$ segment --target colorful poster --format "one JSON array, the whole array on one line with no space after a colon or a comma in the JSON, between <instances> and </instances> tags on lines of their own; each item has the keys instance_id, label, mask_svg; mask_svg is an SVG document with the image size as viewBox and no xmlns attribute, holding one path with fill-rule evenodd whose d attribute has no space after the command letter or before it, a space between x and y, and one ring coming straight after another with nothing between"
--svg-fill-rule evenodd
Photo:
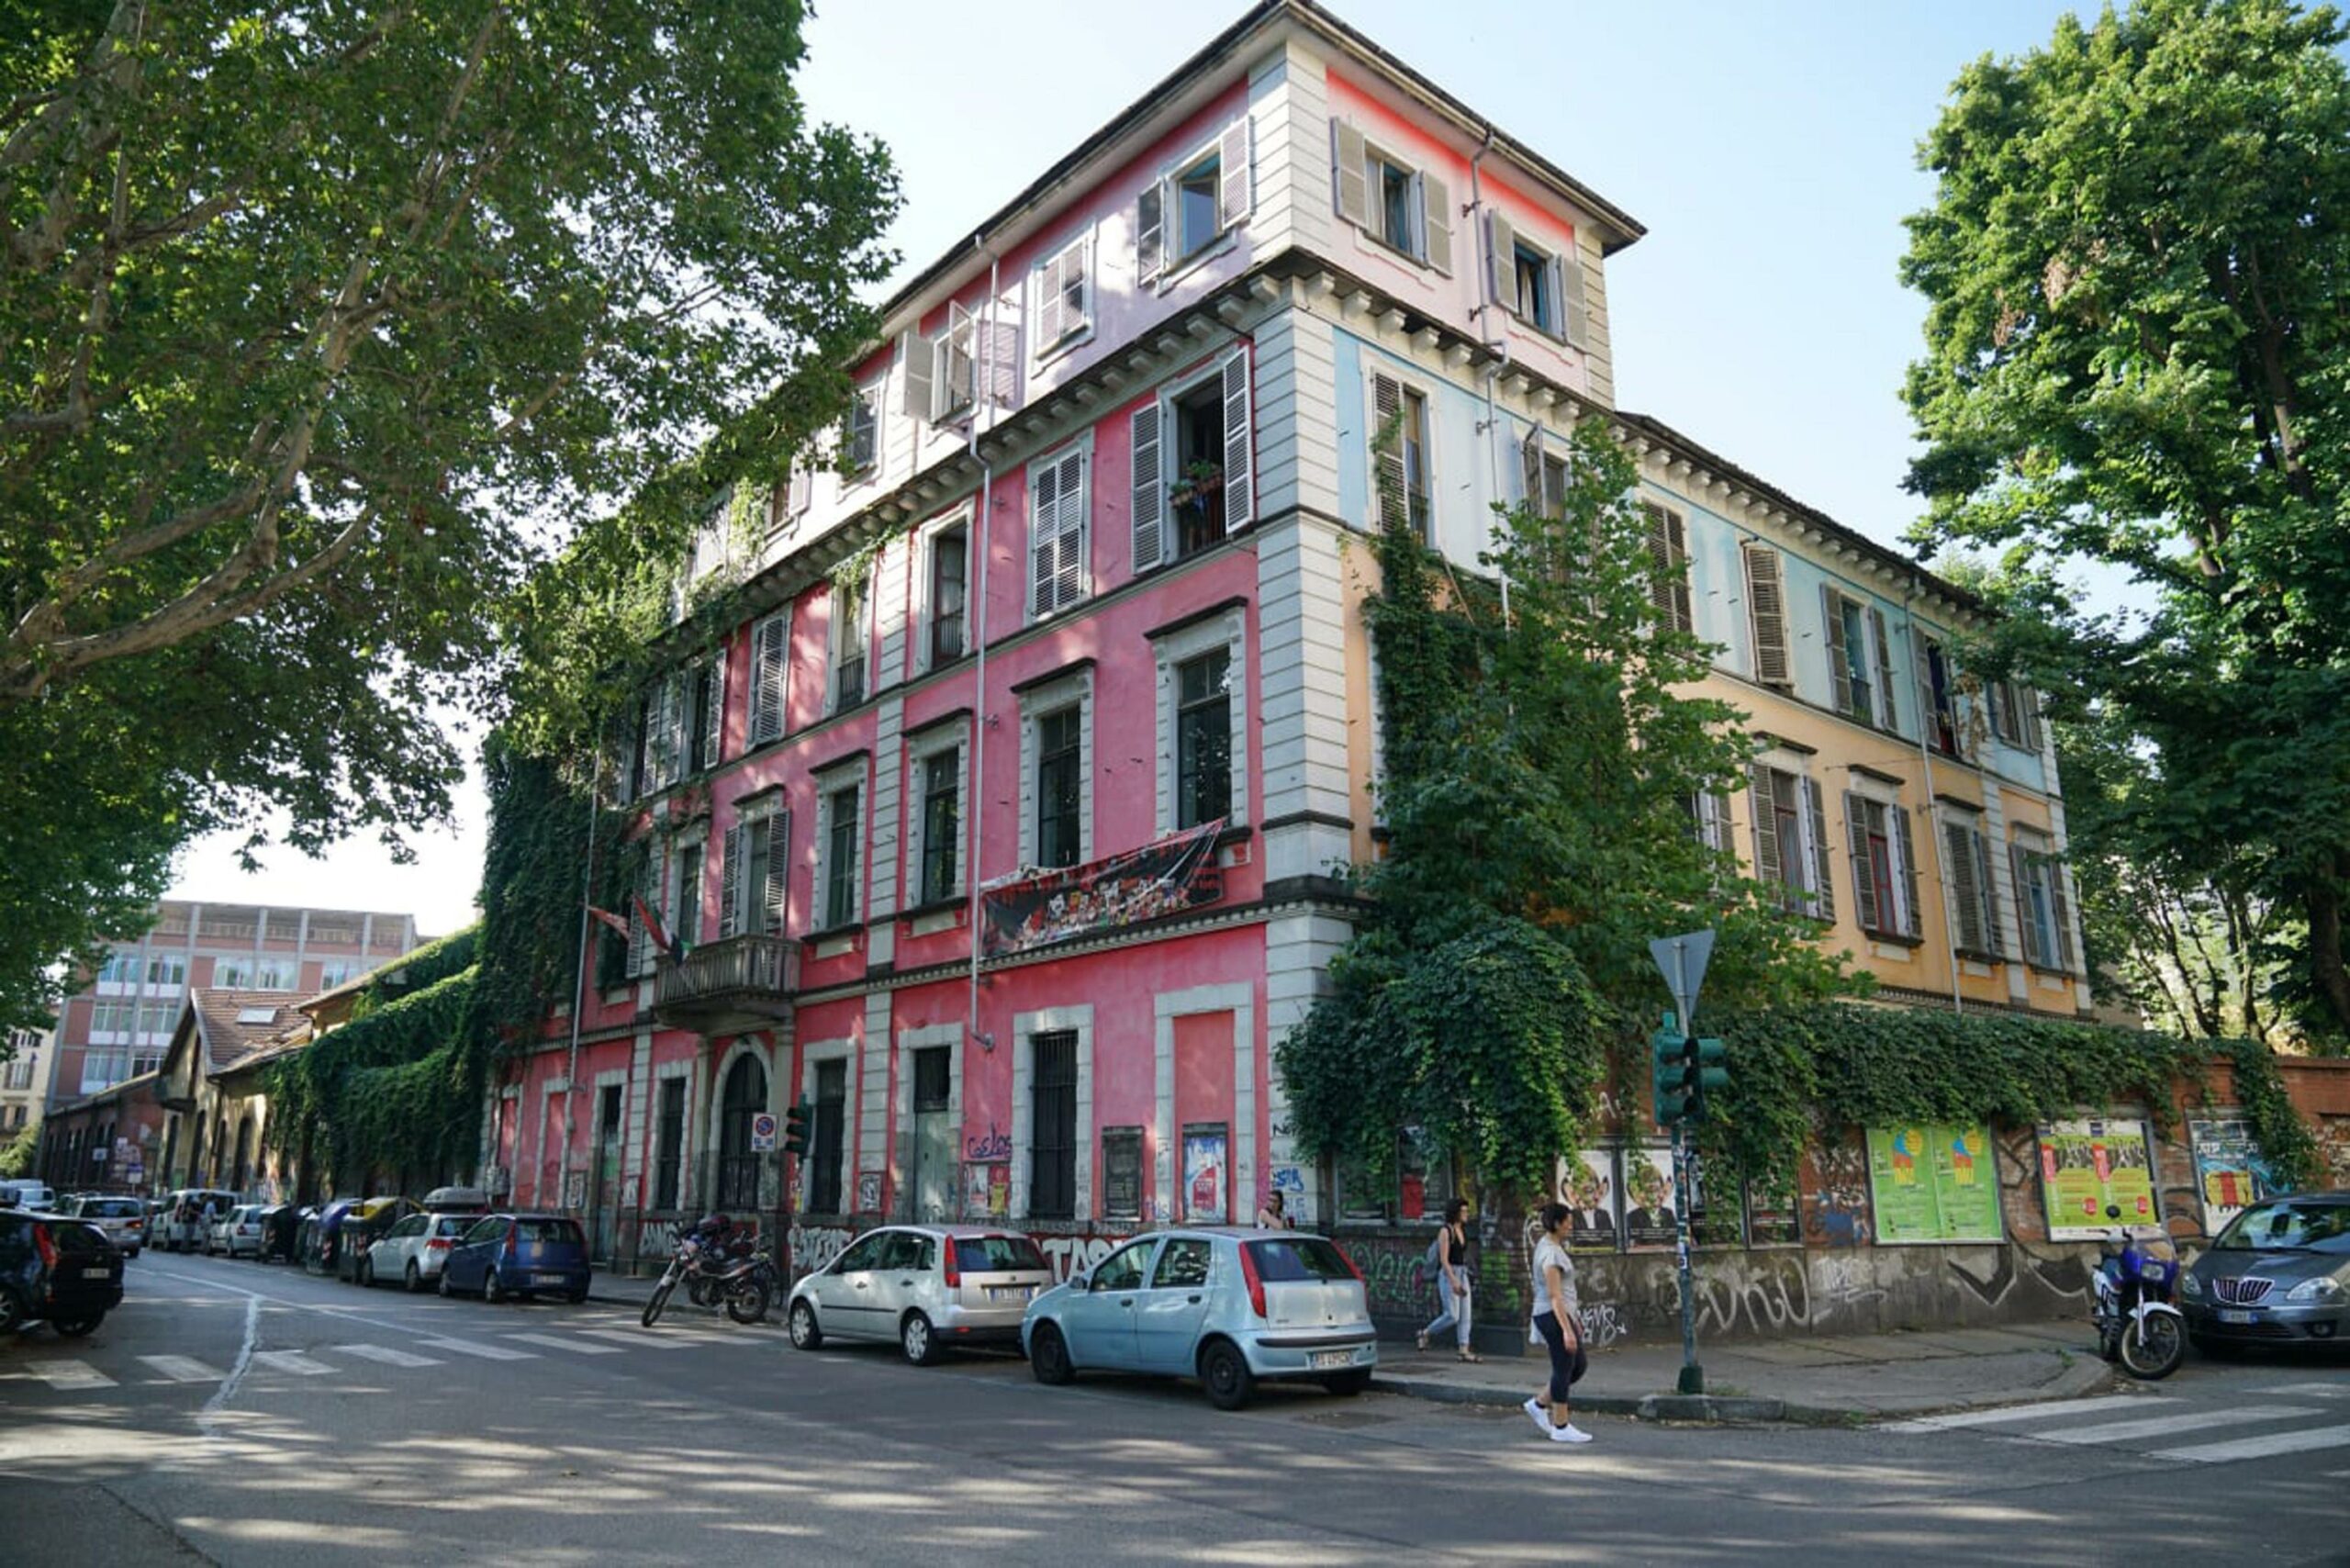
<instances>
[{"instance_id":1,"label":"colorful poster","mask_svg":"<svg viewBox=\"0 0 2350 1568\"><path fill-rule=\"evenodd\" d=\"M2246 1122L2223 1114L2223 1120L2189 1120L2188 1131L2205 1233L2214 1237L2242 1209L2277 1194L2277 1188Z\"/></svg>"},{"instance_id":2,"label":"colorful poster","mask_svg":"<svg viewBox=\"0 0 2350 1568\"><path fill-rule=\"evenodd\" d=\"M2138 1120L2095 1119L2042 1125L2038 1130L2044 1203L2052 1240L2090 1240L2101 1238L2114 1225L2149 1226L2160 1223L2153 1188L2150 1150L2144 1124ZM2108 1206L2119 1207L2120 1220L2107 1216Z\"/></svg>"},{"instance_id":3,"label":"colorful poster","mask_svg":"<svg viewBox=\"0 0 2350 1568\"><path fill-rule=\"evenodd\" d=\"M1187 1223L1219 1225L1228 1223L1228 1129L1225 1123L1186 1124L1182 1131L1183 1175L1182 1198Z\"/></svg>"},{"instance_id":4,"label":"colorful poster","mask_svg":"<svg viewBox=\"0 0 2350 1568\"><path fill-rule=\"evenodd\" d=\"M1752 1247L1800 1246L1803 1240L1797 1196L1792 1187L1775 1192L1751 1183L1745 1191L1748 1244Z\"/></svg>"},{"instance_id":5,"label":"colorful poster","mask_svg":"<svg viewBox=\"0 0 2350 1568\"><path fill-rule=\"evenodd\" d=\"M1583 1148L1575 1158L1558 1161L1555 1197L1574 1210L1569 1247L1574 1251L1612 1252L1618 1250L1621 1229L1620 1191L1616 1175L1616 1150L1611 1148Z\"/></svg>"},{"instance_id":6,"label":"colorful poster","mask_svg":"<svg viewBox=\"0 0 2350 1568\"><path fill-rule=\"evenodd\" d=\"M1986 1131L1984 1127L1914 1124L1867 1131L1869 1179L1878 1241L1888 1244L1947 1241L1997 1241L2002 1238L1996 1173Z\"/></svg>"},{"instance_id":7,"label":"colorful poster","mask_svg":"<svg viewBox=\"0 0 2350 1568\"><path fill-rule=\"evenodd\" d=\"M1671 1148L1665 1145L1639 1145L1623 1149L1623 1189L1626 1206L1622 1231L1628 1250L1674 1249L1678 1244L1678 1231Z\"/></svg>"},{"instance_id":8,"label":"colorful poster","mask_svg":"<svg viewBox=\"0 0 2350 1568\"><path fill-rule=\"evenodd\" d=\"M1215 840L1226 824L1222 819L1176 834L1128 853L1076 866L1009 879L981 891L981 939L984 953L990 957L1026 951L1080 935L1119 927L1213 902L1222 896L1222 881L1214 853Z\"/></svg>"}]
</instances>

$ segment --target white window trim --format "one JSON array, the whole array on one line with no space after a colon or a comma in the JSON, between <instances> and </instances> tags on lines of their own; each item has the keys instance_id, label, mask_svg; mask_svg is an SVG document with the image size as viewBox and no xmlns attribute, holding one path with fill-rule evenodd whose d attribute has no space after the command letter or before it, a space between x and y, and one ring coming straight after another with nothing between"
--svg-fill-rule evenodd
<instances>
[{"instance_id":1,"label":"white window trim","mask_svg":"<svg viewBox=\"0 0 2350 1568\"><path fill-rule=\"evenodd\" d=\"M1427 475L1428 546L1440 549L1438 498L1442 492L1436 430L1438 404L1434 383L1422 378L1418 367L1366 353L1362 376L1362 418L1365 433L1364 459L1366 465L1366 529L1376 535L1381 527L1377 442L1379 431L1375 381L1382 374L1399 384L1399 408L1409 395L1417 392L1427 413L1423 444Z\"/></svg>"},{"instance_id":2,"label":"white window trim","mask_svg":"<svg viewBox=\"0 0 2350 1568\"><path fill-rule=\"evenodd\" d=\"M1813 773L1810 757L1776 746L1757 753L1753 764L1795 777L1806 790L1818 794L1818 821L1828 821L1824 787ZM1821 898L1819 846L1816 845L1812 801L1807 798L1798 812L1798 829L1805 851L1800 870L1800 891L1816 903ZM1828 875L1832 879L1833 842L1827 846L1831 868ZM1751 812L1753 791L1746 790Z\"/></svg>"},{"instance_id":3,"label":"white window trim","mask_svg":"<svg viewBox=\"0 0 2350 1568\"><path fill-rule=\"evenodd\" d=\"M1219 204L1219 230L1194 252L1177 259L1171 237L1177 233L1180 201L1176 195L1182 174L1211 156L1219 158L1219 191L1226 173L1221 163L1224 128L1185 154L1164 164L1157 179L1161 199L1161 266L1149 286L1163 295L1198 268L1232 252L1237 246L1237 234L1252 218L1255 206L1253 113L1245 106L1238 118L1245 123L1244 144L1252 165L1249 171L1251 198L1248 211L1231 223L1223 223Z\"/></svg>"},{"instance_id":4,"label":"white window trim","mask_svg":"<svg viewBox=\"0 0 2350 1568\"><path fill-rule=\"evenodd\" d=\"M957 1133L958 1155L956 1190L949 1195L952 1217L959 1220L964 1205L960 1180L960 1136L963 1101L964 1029L959 1023L946 1023L901 1029L898 1034L897 1087L893 1118L895 1130L890 1175L890 1192L901 1201L896 1205L902 1213L912 1215L917 1195L911 1188L915 1132L914 1091L914 1055L919 1050L944 1047L949 1049L948 1100L946 1114Z\"/></svg>"},{"instance_id":5,"label":"white window trim","mask_svg":"<svg viewBox=\"0 0 2350 1568\"><path fill-rule=\"evenodd\" d=\"M1090 666L1019 694L1021 717L1019 864L1024 868L1035 868L1039 851L1036 815L1039 801L1040 743L1039 722L1043 716L1073 705L1079 708L1080 745L1080 865L1093 859L1094 670Z\"/></svg>"},{"instance_id":6,"label":"white window trim","mask_svg":"<svg viewBox=\"0 0 2350 1568\"><path fill-rule=\"evenodd\" d=\"M1047 269L1074 252L1080 253L1082 280L1083 321L1075 328L1066 327L1050 341L1038 337L1032 346L1032 357L1041 364L1057 360L1095 337L1098 313L1097 270L1100 258L1096 225L1090 222L1069 239L1046 250L1030 271L1028 283L1027 320L1041 323L1044 279Z\"/></svg>"},{"instance_id":7,"label":"white window trim","mask_svg":"<svg viewBox=\"0 0 2350 1568\"><path fill-rule=\"evenodd\" d=\"M873 413L873 461L866 467L851 471L840 483L841 491L879 483L887 465L886 414L888 375L886 368L882 373L855 386L852 396L861 402L869 399ZM840 433L843 460L846 458L849 431L845 417Z\"/></svg>"},{"instance_id":8,"label":"white window trim","mask_svg":"<svg viewBox=\"0 0 2350 1568\"><path fill-rule=\"evenodd\" d=\"M859 597L856 619L863 622L862 655L864 682L856 704L843 705L838 700L838 674L841 667L842 633L848 621L837 613L843 585L842 579L834 579L830 586L825 671L825 712L829 716L870 700L875 694L874 661L875 584L880 566L878 559L867 567L867 576L856 585Z\"/></svg>"},{"instance_id":9,"label":"white window trim","mask_svg":"<svg viewBox=\"0 0 2350 1568\"><path fill-rule=\"evenodd\" d=\"M925 862L927 818L924 770L930 759L949 752L956 754L958 831L956 848L955 888L945 897L960 900L969 892L968 857L970 793L968 719L933 725L910 736L906 748L908 774L905 796L909 803L904 883L910 895L901 901L905 909L918 908L923 902L922 871Z\"/></svg>"},{"instance_id":10,"label":"white window trim","mask_svg":"<svg viewBox=\"0 0 2350 1568\"><path fill-rule=\"evenodd\" d=\"M1157 833L1161 838L1173 832L1176 808L1178 668L1181 664L1219 648L1227 651L1231 742L1231 801L1227 824L1235 827L1249 821L1248 758L1248 716L1245 607L1238 607L1153 639L1157 699Z\"/></svg>"},{"instance_id":11,"label":"white window trim","mask_svg":"<svg viewBox=\"0 0 2350 1568\"><path fill-rule=\"evenodd\" d=\"M1391 151L1376 138L1364 135L1367 222L1360 231L1385 251L1407 259L1424 270L1434 270L1427 254L1425 166L1417 161ZM1411 243L1401 246L1383 233L1384 209L1382 186L1370 178L1370 164L1374 159L1409 173L1412 196Z\"/></svg>"},{"instance_id":12,"label":"white window trim","mask_svg":"<svg viewBox=\"0 0 2350 1568\"><path fill-rule=\"evenodd\" d=\"M1919 831L1913 821L1907 840L1892 819L1908 814L1900 796L1900 787L1863 773L1848 769L1846 790L1886 812L1888 861L1892 870L1892 886L1874 890L1880 913L1876 927L1861 926L1856 868L1850 873L1855 882L1852 921L1868 936L1901 940L1913 940L1908 927L1917 925L1919 938L1923 936L1922 913L1909 910L1909 890L1912 879L1921 881L1920 868L1911 868L1904 852L1905 842L1914 846ZM1845 828L1849 860L1851 827L1848 820ZM1888 902L1894 918L1886 918Z\"/></svg>"},{"instance_id":13,"label":"white window trim","mask_svg":"<svg viewBox=\"0 0 2350 1568\"><path fill-rule=\"evenodd\" d=\"M810 930L818 933L847 929L863 924L869 900L869 864L871 824L871 783L866 760L860 758L813 777L816 802L815 879L811 892ZM858 790L858 842L856 848L855 906L849 922L836 924L831 921L829 898L834 794L853 786Z\"/></svg>"},{"instance_id":14,"label":"white window trim","mask_svg":"<svg viewBox=\"0 0 2350 1568\"><path fill-rule=\"evenodd\" d=\"M924 524L916 532L913 556L915 580L912 586L915 672L925 673L932 668L932 590L935 554L942 535L958 525L965 525L965 655L973 651L976 622L975 566L973 509L967 503Z\"/></svg>"},{"instance_id":15,"label":"white window trim","mask_svg":"<svg viewBox=\"0 0 2350 1568\"><path fill-rule=\"evenodd\" d=\"M1024 625L1034 625L1063 617L1093 599L1095 587L1091 561L1095 542L1092 525L1095 476L1093 431L1090 427L1076 439L1034 459L1029 463L1022 495L1025 544L1022 558L1024 573L1021 589ZM1074 453L1080 456L1080 524L1079 528L1080 585L1074 599L1040 614L1036 610L1035 586L1036 546L1035 501L1036 472L1063 463Z\"/></svg>"},{"instance_id":16,"label":"white window trim","mask_svg":"<svg viewBox=\"0 0 2350 1568\"><path fill-rule=\"evenodd\" d=\"M1493 260L1497 286L1506 277L1507 287L1505 296L1496 302L1512 319L1529 330L1560 343L1568 343L1564 291L1567 286L1565 249L1546 242L1512 225L1509 230L1511 255L1503 259L1496 251ZM1551 292L1550 309L1557 321L1545 321L1520 311L1516 300L1516 249L1522 246L1541 262Z\"/></svg>"},{"instance_id":17,"label":"white window trim","mask_svg":"<svg viewBox=\"0 0 2350 1568\"><path fill-rule=\"evenodd\" d=\"M1092 1054L1094 1008L1091 1003L1013 1014L1013 1163L1009 1218L1029 1219L1030 1182L1033 1163L1033 1088L1035 1074L1033 1038L1039 1034L1073 1029L1076 1038L1074 1222L1081 1224L1093 1217L1093 1169L1098 1132L1094 1126Z\"/></svg>"}]
</instances>

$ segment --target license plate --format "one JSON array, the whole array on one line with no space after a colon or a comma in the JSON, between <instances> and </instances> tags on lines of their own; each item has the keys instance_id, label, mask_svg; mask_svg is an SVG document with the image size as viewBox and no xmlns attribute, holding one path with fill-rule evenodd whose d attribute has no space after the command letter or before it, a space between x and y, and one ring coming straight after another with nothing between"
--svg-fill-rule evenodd
<instances>
[{"instance_id":1,"label":"license plate","mask_svg":"<svg viewBox=\"0 0 2350 1568\"><path fill-rule=\"evenodd\" d=\"M1340 1350L1315 1352L1310 1356L1310 1366L1315 1370L1343 1368L1352 1364L1354 1352Z\"/></svg>"},{"instance_id":2,"label":"license plate","mask_svg":"<svg viewBox=\"0 0 2350 1568\"><path fill-rule=\"evenodd\" d=\"M562 1286L567 1282L565 1277L560 1274L539 1274L532 1276L533 1286L555 1287Z\"/></svg>"},{"instance_id":3,"label":"license plate","mask_svg":"<svg viewBox=\"0 0 2350 1568\"><path fill-rule=\"evenodd\" d=\"M2219 1320L2223 1323L2241 1325L2248 1325L2257 1321L2256 1315L2253 1312L2242 1310L2220 1309L2216 1315Z\"/></svg>"},{"instance_id":4,"label":"license plate","mask_svg":"<svg viewBox=\"0 0 2350 1568\"><path fill-rule=\"evenodd\" d=\"M112 1269L102 1266L85 1267L83 1271L83 1278L87 1279L106 1280L112 1278Z\"/></svg>"},{"instance_id":5,"label":"license plate","mask_svg":"<svg viewBox=\"0 0 2350 1568\"><path fill-rule=\"evenodd\" d=\"M1028 1286L994 1286L989 1288L990 1299L997 1301L1026 1300L1031 1293Z\"/></svg>"}]
</instances>

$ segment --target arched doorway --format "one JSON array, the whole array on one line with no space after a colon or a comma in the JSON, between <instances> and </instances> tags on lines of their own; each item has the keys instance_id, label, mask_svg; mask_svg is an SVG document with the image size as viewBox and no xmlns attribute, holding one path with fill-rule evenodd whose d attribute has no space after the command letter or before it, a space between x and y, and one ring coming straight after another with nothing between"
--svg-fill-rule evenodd
<instances>
[{"instance_id":1,"label":"arched doorway","mask_svg":"<svg viewBox=\"0 0 2350 1568\"><path fill-rule=\"evenodd\" d=\"M719 1118L721 1138L716 1205L722 1210L755 1210L758 1206L760 1154L752 1149L752 1121L767 1108L767 1086L766 1070L755 1057L746 1051L736 1059L724 1080Z\"/></svg>"}]
</instances>

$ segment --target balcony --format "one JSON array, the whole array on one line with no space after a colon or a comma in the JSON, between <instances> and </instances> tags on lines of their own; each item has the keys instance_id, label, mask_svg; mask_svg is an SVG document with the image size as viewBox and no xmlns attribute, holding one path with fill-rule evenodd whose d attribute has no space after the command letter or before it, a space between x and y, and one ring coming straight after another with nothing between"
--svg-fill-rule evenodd
<instances>
[{"instance_id":1,"label":"balcony","mask_svg":"<svg viewBox=\"0 0 2350 1568\"><path fill-rule=\"evenodd\" d=\"M681 961L656 960L654 1017L665 1026L688 1028L708 1036L763 1029L789 1016L800 977L800 944L783 936L761 934L722 939L693 947Z\"/></svg>"}]
</instances>

